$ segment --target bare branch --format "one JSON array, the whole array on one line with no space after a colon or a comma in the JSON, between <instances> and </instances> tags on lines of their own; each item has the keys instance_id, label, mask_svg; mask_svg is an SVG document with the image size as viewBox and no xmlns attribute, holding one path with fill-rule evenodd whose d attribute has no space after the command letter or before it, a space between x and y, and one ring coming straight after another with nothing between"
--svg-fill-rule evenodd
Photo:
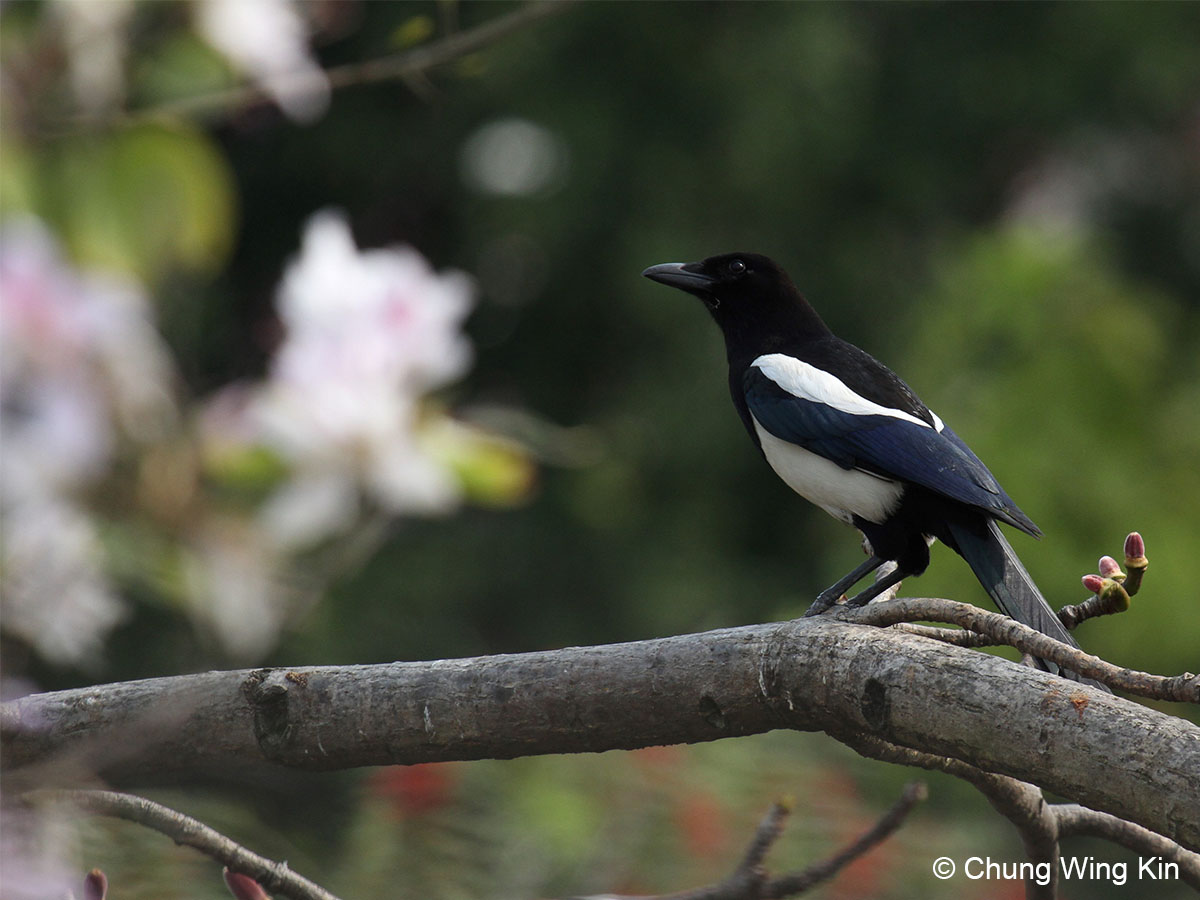
<instances>
[{"instance_id":1,"label":"bare branch","mask_svg":"<svg viewBox=\"0 0 1200 900\"><path fill-rule=\"evenodd\" d=\"M877 821L875 825L850 845L829 859L813 865L800 872L773 879L766 885L762 897L767 898L781 898L798 894L830 878L847 865L880 843L897 830L914 807L928 795L926 787L923 782L913 781L906 786L901 797L886 814Z\"/></svg>"},{"instance_id":2,"label":"bare branch","mask_svg":"<svg viewBox=\"0 0 1200 900\"><path fill-rule=\"evenodd\" d=\"M945 628L902 622L889 627L963 647L975 648L1005 645L1004 642L985 634L961 628ZM1058 618L1068 630L1074 630L1081 623L1091 618L1118 613L1124 611L1115 606L1107 595L1094 595L1080 603L1061 607L1057 612Z\"/></svg>"},{"instance_id":3,"label":"bare branch","mask_svg":"<svg viewBox=\"0 0 1200 900\"><path fill-rule=\"evenodd\" d=\"M775 802L770 808L757 827L755 834L735 872L749 873L760 870L767 853L781 835L787 819L791 811L791 803Z\"/></svg>"},{"instance_id":4,"label":"bare branch","mask_svg":"<svg viewBox=\"0 0 1200 900\"><path fill-rule=\"evenodd\" d=\"M987 635L961 628L947 628L917 624L906 622L901 622L888 627L896 630L940 641L955 646L967 648L974 648L1000 646L1001 642Z\"/></svg>"},{"instance_id":5,"label":"bare branch","mask_svg":"<svg viewBox=\"0 0 1200 900\"><path fill-rule=\"evenodd\" d=\"M787 805L778 802L773 804L760 822L748 847L737 867L727 878L716 884L669 894L642 898L612 896L611 900L758 900L767 896L764 889L768 879L762 864L767 853L781 835L790 810Z\"/></svg>"},{"instance_id":6,"label":"bare branch","mask_svg":"<svg viewBox=\"0 0 1200 900\"><path fill-rule=\"evenodd\" d=\"M189 846L222 863L231 870L251 877L267 889L297 900L338 900L335 896L318 885L292 871L286 863L273 861L258 855L199 821L167 807L139 796L103 790L36 790L23 795L23 799L31 804L52 803L67 803L95 814L120 818L142 825L168 836L177 844Z\"/></svg>"},{"instance_id":7,"label":"bare branch","mask_svg":"<svg viewBox=\"0 0 1200 900\"><path fill-rule=\"evenodd\" d=\"M1200 890L1200 855L1153 831L1111 815L1074 804L1047 804L1038 788L1013 778L984 771L957 759L925 753L896 745L867 734L840 731L832 735L865 757L949 774L969 782L982 792L994 808L1012 822L1019 832L1028 857L1035 862L1050 861L1052 877L1047 885L1027 882L1027 896L1054 898L1058 879L1058 846L1061 840L1072 836L1087 835L1104 838L1141 854L1156 856L1179 865L1181 880Z\"/></svg>"},{"instance_id":8,"label":"bare branch","mask_svg":"<svg viewBox=\"0 0 1200 900\"><path fill-rule=\"evenodd\" d=\"M1072 630L1084 621L1093 618L1121 613L1128 609L1128 593L1124 598L1126 602L1122 604L1116 601L1118 594L1103 592L1091 596L1080 603L1063 606L1057 612L1058 617L1068 630Z\"/></svg>"},{"instance_id":9,"label":"bare branch","mask_svg":"<svg viewBox=\"0 0 1200 900\"><path fill-rule=\"evenodd\" d=\"M1025 653L1052 661L1069 670L1128 692L1151 699L1168 700L1200 704L1200 676L1188 672L1174 677L1160 676L1116 666L1076 648L1066 645L1004 615L988 612L968 604L939 598L905 598L872 604L854 610L841 607L829 614L848 623L888 626L920 620L948 622L988 636L1000 643L1015 647Z\"/></svg>"},{"instance_id":10,"label":"bare branch","mask_svg":"<svg viewBox=\"0 0 1200 900\"><path fill-rule=\"evenodd\" d=\"M1040 885L1033 881L1027 881L1027 900L1054 900L1057 888L1059 845L1057 824L1037 787L1010 777L984 771L958 759L930 754L895 745L869 734L841 732L834 736L860 754L869 758L943 772L962 779L975 786L995 809L1015 826L1030 861L1050 863L1051 877L1046 885Z\"/></svg>"},{"instance_id":11,"label":"bare branch","mask_svg":"<svg viewBox=\"0 0 1200 900\"><path fill-rule=\"evenodd\" d=\"M429 71L486 48L532 22L560 13L572 5L571 0L533 0L510 12L490 20L467 31L459 32L402 53L373 60L334 67L324 72L332 89L390 81L402 81L420 97L429 93L424 78ZM269 102L269 96L256 84L244 84L229 89L183 98L146 109L129 111L128 118L139 119L172 116L214 117ZM308 82L306 77L297 81L297 86L302 87Z\"/></svg>"},{"instance_id":12,"label":"bare branch","mask_svg":"<svg viewBox=\"0 0 1200 900\"><path fill-rule=\"evenodd\" d=\"M1072 631L1081 623L1091 618L1120 613L1129 610L1129 598L1138 592L1148 565L1144 542L1140 534L1133 532L1128 535L1125 542L1125 562L1129 575L1122 573L1114 559L1105 556L1101 560L1101 566L1117 582L1118 590L1101 590L1078 604L1063 606L1056 613L1065 628ZM1002 645L1006 642L981 633L964 629L943 628L902 622L890 627L958 646L972 648ZM1085 586L1091 577L1103 583L1099 576L1085 576Z\"/></svg>"},{"instance_id":13,"label":"bare branch","mask_svg":"<svg viewBox=\"0 0 1200 900\"><path fill-rule=\"evenodd\" d=\"M1145 856L1157 856L1179 865L1180 879L1193 888L1200 892L1200 854L1183 848L1175 842L1143 827L1108 814L1074 804L1057 804L1050 807L1056 819L1060 837L1085 835L1104 838Z\"/></svg>"},{"instance_id":14,"label":"bare branch","mask_svg":"<svg viewBox=\"0 0 1200 900\"><path fill-rule=\"evenodd\" d=\"M778 840L789 812L788 807L779 803L773 804L759 825L740 863L728 877L719 883L676 893L649 896L605 895L584 900L777 900L798 895L821 883L829 880L848 865L868 852L896 831L919 802L927 797L926 785L915 780L906 785L899 800L866 832L850 844L830 857L794 873L773 877L768 876L763 869L764 859L771 846Z\"/></svg>"}]
</instances>

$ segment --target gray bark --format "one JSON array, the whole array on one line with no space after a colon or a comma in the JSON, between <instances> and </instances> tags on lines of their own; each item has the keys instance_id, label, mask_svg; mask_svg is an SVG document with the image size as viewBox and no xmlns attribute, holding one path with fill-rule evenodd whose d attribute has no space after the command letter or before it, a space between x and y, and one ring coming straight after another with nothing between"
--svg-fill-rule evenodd
<instances>
[{"instance_id":1,"label":"gray bark","mask_svg":"<svg viewBox=\"0 0 1200 900\"><path fill-rule=\"evenodd\" d=\"M24 785L70 782L75 774L98 772L115 785L134 786L282 766L324 770L358 766L596 751L711 740L778 729L854 731L1037 784L1075 802L1139 823L1194 850L1200 849L1200 727L1185 720L1006 660L902 632L812 618L779 624L761 625L623 644L465 659L358 666L210 672L34 695L4 704L0 718L5 769Z\"/></svg>"}]
</instances>

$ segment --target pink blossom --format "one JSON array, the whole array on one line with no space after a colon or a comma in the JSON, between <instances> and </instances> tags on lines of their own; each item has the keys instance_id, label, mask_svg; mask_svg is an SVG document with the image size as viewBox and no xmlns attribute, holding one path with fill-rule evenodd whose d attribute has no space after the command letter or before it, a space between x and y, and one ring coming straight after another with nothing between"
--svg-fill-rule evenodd
<instances>
[{"instance_id":1,"label":"pink blossom","mask_svg":"<svg viewBox=\"0 0 1200 900\"><path fill-rule=\"evenodd\" d=\"M116 431L121 430L138 440L160 435L176 415L170 391L173 374L168 354L151 321L148 301L135 285L102 275L77 273L60 258L53 240L37 222L27 221L8 226L0 236L0 390L3 394L5 452L3 462L9 488L70 490L94 478L107 464Z\"/></svg>"},{"instance_id":2,"label":"pink blossom","mask_svg":"<svg viewBox=\"0 0 1200 900\"><path fill-rule=\"evenodd\" d=\"M176 416L171 394L172 371L167 353L150 320L148 301L136 286L101 275L78 273L61 259L54 241L38 222L27 220L7 225L0 237L0 407L3 411L4 452L0 456L0 529L3 533L3 608L5 629L30 641L48 660L76 663L97 653L106 634L123 615L123 607L106 582L96 528L79 499L84 489L107 472L119 433L138 441L162 434Z\"/></svg>"}]
</instances>

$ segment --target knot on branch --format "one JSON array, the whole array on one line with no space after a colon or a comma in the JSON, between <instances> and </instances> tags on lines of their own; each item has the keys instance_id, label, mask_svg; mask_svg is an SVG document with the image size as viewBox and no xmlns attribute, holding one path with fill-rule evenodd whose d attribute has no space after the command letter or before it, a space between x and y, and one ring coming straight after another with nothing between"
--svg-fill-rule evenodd
<instances>
[{"instance_id":1,"label":"knot on branch","mask_svg":"<svg viewBox=\"0 0 1200 900\"><path fill-rule=\"evenodd\" d=\"M289 680L281 670L261 669L250 673L243 683L242 690L251 707L255 737L261 751L266 758L278 762L286 762L293 729L289 719L289 689L294 680Z\"/></svg>"},{"instance_id":2,"label":"knot on branch","mask_svg":"<svg viewBox=\"0 0 1200 900\"><path fill-rule=\"evenodd\" d=\"M871 731L878 733L884 732L888 729L890 718L890 702L886 685L878 679L871 678L866 681L862 694L860 708L865 722Z\"/></svg>"}]
</instances>

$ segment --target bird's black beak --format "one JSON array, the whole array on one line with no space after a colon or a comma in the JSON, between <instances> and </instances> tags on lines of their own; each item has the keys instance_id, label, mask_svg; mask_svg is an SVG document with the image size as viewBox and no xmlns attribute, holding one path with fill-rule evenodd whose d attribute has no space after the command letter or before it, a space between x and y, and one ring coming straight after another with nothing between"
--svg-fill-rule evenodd
<instances>
[{"instance_id":1,"label":"bird's black beak","mask_svg":"<svg viewBox=\"0 0 1200 900\"><path fill-rule=\"evenodd\" d=\"M698 263L666 263L652 266L644 270L642 275L654 281L698 295L709 294L716 282L714 278L700 271Z\"/></svg>"}]
</instances>

